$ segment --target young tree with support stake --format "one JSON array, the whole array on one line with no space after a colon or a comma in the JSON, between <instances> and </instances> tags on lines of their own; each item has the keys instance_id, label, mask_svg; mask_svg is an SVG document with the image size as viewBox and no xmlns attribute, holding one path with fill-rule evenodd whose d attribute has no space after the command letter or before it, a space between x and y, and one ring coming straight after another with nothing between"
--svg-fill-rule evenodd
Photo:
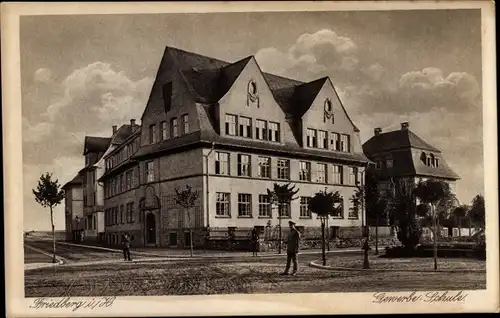
<instances>
[{"instance_id":1,"label":"young tree with support stake","mask_svg":"<svg viewBox=\"0 0 500 318\"><path fill-rule=\"evenodd\" d=\"M174 198L176 203L184 208L188 217L189 226L190 242L190 256L193 257L193 236L191 223L191 219L189 211L195 205L197 198L198 200L199 195L198 191L193 191L190 185L186 185L186 190L181 190L174 188L176 193Z\"/></svg>"},{"instance_id":2,"label":"young tree with support stake","mask_svg":"<svg viewBox=\"0 0 500 318\"><path fill-rule=\"evenodd\" d=\"M325 191L321 191L315 194L315 196L310 199L308 206L309 210L313 213L317 214L320 219L321 223L322 237L322 257L323 265L326 265L325 238L325 223L329 216L337 216L341 213L342 205L342 198L338 191L334 192L328 192L325 188Z\"/></svg>"},{"instance_id":3,"label":"young tree with support stake","mask_svg":"<svg viewBox=\"0 0 500 318\"><path fill-rule=\"evenodd\" d=\"M448 210L452 202L454 202L454 196L451 191L449 184L441 180L429 179L425 181L419 181L415 189L415 195L425 204L429 204L433 223L434 263L434 270L437 270L437 232L439 219L440 215L444 215Z\"/></svg>"},{"instance_id":4,"label":"young tree with support stake","mask_svg":"<svg viewBox=\"0 0 500 318\"><path fill-rule=\"evenodd\" d=\"M35 201L44 207L50 209L50 213L52 233L53 245L53 263L57 263L56 256L55 230L53 214L53 210L56 206L60 204L64 198L64 190L60 189L61 185L59 184L58 179L52 181L52 174L46 173L45 175L41 175L36 190L33 189L32 191L35 197Z\"/></svg>"},{"instance_id":5,"label":"young tree with support stake","mask_svg":"<svg viewBox=\"0 0 500 318\"><path fill-rule=\"evenodd\" d=\"M468 214L469 207L466 205L460 205L453 210L453 216L456 218L458 227L458 232L460 238L461 235L461 226L463 218Z\"/></svg>"},{"instance_id":6,"label":"young tree with support stake","mask_svg":"<svg viewBox=\"0 0 500 318\"><path fill-rule=\"evenodd\" d=\"M292 201L298 198L294 196L299 192L299 189L295 189L295 186L290 183L282 185L274 183L273 190L267 189L267 193L270 203L272 204L274 203L278 205L279 234L279 238L278 253L281 254L282 250L282 234L281 219L283 215L284 206L288 204Z\"/></svg>"}]
</instances>

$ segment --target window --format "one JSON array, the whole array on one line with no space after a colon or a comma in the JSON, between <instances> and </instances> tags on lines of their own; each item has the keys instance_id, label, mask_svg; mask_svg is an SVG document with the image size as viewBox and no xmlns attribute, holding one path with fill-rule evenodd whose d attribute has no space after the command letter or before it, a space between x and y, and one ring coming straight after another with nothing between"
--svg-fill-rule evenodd
<instances>
[{"instance_id":1,"label":"window","mask_svg":"<svg viewBox=\"0 0 500 318\"><path fill-rule=\"evenodd\" d=\"M260 194L259 197L259 217L271 217L271 205L270 200L267 194Z\"/></svg>"},{"instance_id":2,"label":"window","mask_svg":"<svg viewBox=\"0 0 500 318\"><path fill-rule=\"evenodd\" d=\"M269 122L269 140L275 142L280 142L280 134L279 123L271 122Z\"/></svg>"},{"instance_id":3,"label":"window","mask_svg":"<svg viewBox=\"0 0 500 318\"><path fill-rule=\"evenodd\" d=\"M316 182L321 183L327 183L327 165L325 164L318 163L316 167L317 167L317 169Z\"/></svg>"},{"instance_id":4,"label":"window","mask_svg":"<svg viewBox=\"0 0 500 318\"><path fill-rule=\"evenodd\" d=\"M343 167L339 165L333 165L333 180L332 180L334 184L343 184Z\"/></svg>"},{"instance_id":5,"label":"window","mask_svg":"<svg viewBox=\"0 0 500 318\"><path fill-rule=\"evenodd\" d=\"M154 174L154 162L152 161L148 161L150 162L146 162L145 168L145 172L146 182L151 182L155 181Z\"/></svg>"},{"instance_id":6,"label":"window","mask_svg":"<svg viewBox=\"0 0 500 318\"><path fill-rule=\"evenodd\" d=\"M328 147L327 138L327 132L325 131L319 130L318 133L318 148L325 149L329 148Z\"/></svg>"},{"instance_id":7,"label":"window","mask_svg":"<svg viewBox=\"0 0 500 318\"><path fill-rule=\"evenodd\" d=\"M156 126L154 125L150 125L149 128L149 143L151 144L156 143Z\"/></svg>"},{"instance_id":8,"label":"window","mask_svg":"<svg viewBox=\"0 0 500 318\"><path fill-rule=\"evenodd\" d=\"M282 159L278 159L277 162L277 178L280 179L288 180L290 179L289 168L290 163L289 160Z\"/></svg>"},{"instance_id":9,"label":"window","mask_svg":"<svg viewBox=\"0 0 500 318\"><path fill-rule=\"evenodd\" d=\"M361 205L358 203L352 202L352 205L350 209L349 208L348 217L350 219L358 219L359 217L360 208L361 210Z\"/></svg>"},{"instance_id":10,"label":"window","mask_svg":"<svg viewBox=\"0 0 500 318\"><path fill-rule=\"evenodd\" d=\"M120 193L121 189L121 181L120 176L117 176L116 183L116 192L117 194Z\"/></svg>"},{"instance_id":11,"label":"window","mask_svg":"<svg viewBox=\"0 0 500 318\"><path fill-rule=\"evenodd\" d=\"M255 131L256 133L255 135L256 139L261 140L267 140L267 122L263 120L258 120L257 118L256 123L256 127Z\"/></svg>"},{"instance_id":12,"label":"window","mask_svg":"<svg viewBox=\"0 0 500 318\"><path fill-rule=\"evenodd\" d=\"M171 121L171 137L174 138L178 137L179 136L178 127L178 119L176 118L172 118Z\"/></svg>"},{"instance_id":13,"label":"window","mask_svg":"<svg viewBox=\"0 0 500 318\"><path fill-rule=\"evenodd\" d=\"M230 216L230 195L229 193L225 193L217 192L216 195L216 216Z\"/></svg>"},{"instance_id":14,"label":"window","mask_svg":"<svg viewBox=\"0 0 500 318\"><path fill-rule=\"evenodd\" d=\"M169 233L169 246L176 246L177 244L177 233L171 232L173 233Z\"/></svg>"},{"instance_id":15,"label":"window","mask_svg":"<svg viewBox=\"0 0 500 318\"><path fill-rule=\"evenodd\" d=\"M250 177L251 175L250 167L251 167L250 161L250 157L251 156L247 155L238 154L238 175L241 176L245 176Z\"/></svg>"},{"instance_id":16,"label":"window","mask_svg":"<svg viewBox=\"0 0 500 318\"><path fill-rule=\"evenodd\" d=\"M439 167L439 160L437 157L435 160L435 167Z\"/></svg>"},{"instance_id":17,"label":"window","mask_svg":"<svg viewBox=\"0 0 500 318\"><path fill-rule=\"evenodd\" d=\"M125 212L124 205L121 205L120 208L120 223L123 224L125 223L124 210Z\"/></svg>"},{"instance_id":18,"label":"window","mask_svg":"<svg viewBox=\"0 0 500 318\"><path fill-rule=\"evenodd\" d=\"M338 151L340 150L339 143L340 137L338 133L331 133L330 136L330 150Z\"/></svg>"},{"instance_id":19,"label":"window","mask_svg":"<svg viewBox=\"0 0 500 318\"><path fill-rule=\"evenodd\" d=\"M310 181L311 179L311 164L310 162L306 162L300 161L299 164L299 179L303 181Z\"/></svg>"},{"instance_id":20,"label":"window","mask_svg":"<svg viewBox=\"0 0 500 318\"><path fill-rule=\"evenodd\" d=\"M269 178L271 177L270 173L271 159L268 157L258 157L258 166L259 164L258 173L258 177L263 178Z\"/></svg>"},{"instance_id":21,"label":"window","mask_svg":"<svg viewBox=\"0 0 500 318\"><path fill-rule=\"evenodd\" d=\"M128 190L132 188L132 171L127 171L126 174L126 190Z\"/></svg>"},{"instance_id":22,"label":"window","mask_svg":"<svg viewBox=\"0 0 500 318\"><path fill-rule=\"evenodd\" d=\"M316 148L317 146L317 131L314 129L307 129L307 147L311 147Z\"/></svg>"},{"instance_id":23,"label":"window","mask_svg":"<svg viewBox=\"0 0 500 318\"><path fill-rule=\"evenodd\" d=\"M188 114L184 114L183 116L182 114L182 121L183 129L182 133L185 134L187 134L189 131L189 119Z\"/></svg>"},{"instance_id":24,"label":"window","mask_svg":"<svg viewBox=\"0 0 500 318\"><path fill-rule=\"evenodd\" d=\"M239 119L239 136L250 138L252 137L252 131L251 122L251 118L240 116Z\"/></svg>"},{"instance_id":25,"label":"window","mask_svg":"<svg viewBox=\"0 0 500 318\"><path fill-rule=\"evenodd\" d=\"M251 194L238 194L238 216L241 217L250 217L252 216L251 211Z\"/></svg>"},{"instance_id":26,"label":"window","mask_svg":"<svg viewBox=\"0 0 500 318\"><path fill-rule=\"evenodd\" d=\"M236 136L236 116L234 115L230 115L226 114L225 119L225 131L227 135Z\"/></svg>"},{"instance_id":27,"label":"window","mask_svg":"<svg viewBox=\"0 0 500 318\"><path fill-rule=\"evenodd\" d=\"M334 214L333 217L336 218L343 218L344 214L343 212L344 210L344 200L345 199L341 198L340 207L339 211Z\"/></svg>"},{"instance_id":28,"label":"window","mask_svg":"<svg viewBox=\"0 0 500 318\"><path fill-rule=\"evenodd\" d=\"M300 218L311 218L311 212L309 209L308 205L311 198L309 197L300 197Z\"/></svg>"},{"instance_id":29,"label":"window","mask_svg":"<svg viewBox=\"0 0 500 318\"><path fill-rule=\"evenodd\" d=\"M386 162L386 168L393 168L393 163L394 163L393 159L387 159Z\"/></svg>"},{"instance_id":30,"label":"window","mask_svg":"<svg viewBox=\"0 0 500 318\"><path fill-rule=\"evenodd\" d=\"M290 203L284 203L286 204L282 204L280 213L279 214L280 217L283 218L290 218L291 216L291 210Z\"/></svg>"},{"instance_id":31,"label":"window","mask_svg":"<svg viewBox=\"0 0 500 318\"><path fill-rule=\"evenodd\" d=\"M93 217L93 229L95 229L96 231L97 227L97 217L95 214Z\"/></svg>"},{"instance_id":32,"label":"window","mask_svg":"<svg viewBox=\"0 0 500 318\"><path fill-rule=\"evenodd\" d=\"M130 203L130 220L132 224L135 220L134 215L134 202Z\"/></svg>"},{"instance_id":33,"label":"window","mask_svg":"<svg viewBox=\"0 0 500 318\"><path fill-rule=\"evenodd\" d=\"M348 184L351 185L356 185L356 182L357 168L353 167L349 167L348 170Z\"/></svg>"},{"instance_id":34,"label":"window","mask_svg":"<svg viewBox=\"0 0 500 318\"><path fill-rule=\"evenodd\" d=\"M117 224L119 224L118 221L118 207L114 207L114 222L115 226Z\"/></svg>"},{"instance_id":35,"label":"window","mask_svg":"<svg viewBox=\"0 0 500 318\"><path fill-rule=\"evenodd\" d=\"M216 152L215 165L215 173L221 175L229 175L229 155L228 153Z\"/></svg>"},{"instance_id":36,"label":"window","mask_svg":"<svg viewBox=\"0 0 500 318\"><path fill-rule=\"evenodd\" d=\"M162 121L160 124L161 128L161 140L166 140L168 137L167 133L168 133L167 129L167 125L166 121Z\"/></svg>"},{"instance_id":37,"label":"window","mask_svg":"<svg viewBox=\"0 0 500 318\"><path fill-rule=\"evenodd\" d=\"M347 152L351 151L350 150L349 139L349 135L342 134L341 137L341 147L340 151Z\"/></svg>"},{"instance_id":38,"label":"window","mask_svg":"<svg viewBox=\"0 0 500 318\"><path fill-rule=\"evenodd\" d=\"M122 192L126 191L126 185L127 187L125 176L123 173L120 175L121 185L121 190Z\"/></svg>"}]
</instances>

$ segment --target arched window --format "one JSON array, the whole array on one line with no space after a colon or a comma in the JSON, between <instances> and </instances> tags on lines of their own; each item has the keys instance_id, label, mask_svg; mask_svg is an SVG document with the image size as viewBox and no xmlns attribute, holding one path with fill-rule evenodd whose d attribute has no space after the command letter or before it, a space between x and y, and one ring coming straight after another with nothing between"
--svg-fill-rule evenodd
<instances>
[{"instance_id":1,"label":"arched window","mask_svg":"<svg viewBox=\"0 0 500 318\"><path fill-rule=\"evenodd\" d=\"M420 158L423 163L427 165L427 154L424 152L423 151Z\"/></svg>"},{"instance_id":2,"label":"arched window","mask_svg":"<svg viewBox=\"0 0 500 318\"><path fill-rule=\"evenodd\" d=\"M432 167L436 166L435 165L435 158L433 154L430 154L430 158L428 160L428 165Z\"/></svg>"},{"instance_id":3,"label":"arched window","mask_svg":"<svg viewBox=\"0 0 500 318\"><path fill-rule=\"evenodd\" d=\"M249 84L249 94L254 95L258 94L257 93L257 85L254 81L250 81Z\"/></svg>"},{"instance_id":4,"label":"arched window","mask_svg":"<svg viewBox=\"0 0 500 318\"><path fill-rule=\"evenodd\" d=\"M330 99L326 99L325 102L325 111L330 112L332 111L332 103Z\"/></svg>"}]
</instances>

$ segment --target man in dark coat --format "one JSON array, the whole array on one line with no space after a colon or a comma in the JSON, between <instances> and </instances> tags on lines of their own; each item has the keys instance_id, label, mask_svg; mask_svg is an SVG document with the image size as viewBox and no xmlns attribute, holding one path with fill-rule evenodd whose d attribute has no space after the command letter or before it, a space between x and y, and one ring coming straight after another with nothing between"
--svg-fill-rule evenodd
<instances>
[{"instance_id":1,"label":"man in dark coat","mask_svg":"<svg viewBox=\"0 0 500 318\"><path fill-rule=\"evenodd\" d=\"M126 261L131 261L130 250L130 237L128 233L125 233L122 237L122 243L124 259Z\"/></svg>"},{"instance_id":2,"label":"man in dark coat","mask_svg":"<svg viewBox=\"0 0 500 318\"><path fill-rule=\"evenodd\" d=\"M251 233L252 252L252 256L257 256L259 249L259 233L257 229L257 228L254 227Z\"/></svg>"},{"instance_id":3,"label":"man in dark coat","mask_svg":"<svg viewBox=\"0 0 500 318\"><path fill-rule=\"evenodd\" d=\"M298 269L297 254L298 254L300 238L300 232L295 228L295 222L289 221L290 233L287 243L287 262L285 270L281 275L288 275L290 264L293 260L293 270L291 275L295 275Z\"/></svg>"}]
</instances>

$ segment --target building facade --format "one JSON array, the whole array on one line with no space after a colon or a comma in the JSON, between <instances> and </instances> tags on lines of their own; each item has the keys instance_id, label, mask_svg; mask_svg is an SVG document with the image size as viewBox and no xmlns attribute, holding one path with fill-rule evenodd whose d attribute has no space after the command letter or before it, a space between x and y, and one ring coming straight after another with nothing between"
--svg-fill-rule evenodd
<instances>
[{"instance_id":1,"label":"building facade","mask_svg":"<svg viewBox=\"0 0 500 318\"><path fill-rule=\"evenodd\" d=\"M77 174L72 180L65 184L62 188L65 192L65 239L68 241L73 241L77 242L80 241L84 230L83 224L84 220L83 215L83 190L81 177Z\"/></svg>"},{"instance_id":2,"label":"building facade","mask_svg":"<svg viewBox=\"0 0 500 318\"><path fill-rule=\"evenodd\" d=\"M147 105L141 118L141 128L104 157L105 173L98 180L103 183L106 195L104 200L107 241L116 243L123 231L133 234L132 244L138 245L183 247L189 245L189 229L194 230L193 244L200 245L207 239L225 238L230 231L241 237L248 237L250 229L281 225L286 228L289 219L306 229L319 228L320 220L307 209L308 200L318 191L339 191L344 200L343 212L329 220L329 225L336 229L360 229L363 213L352 213L350 199L356 188L356 182L363 182L365 169L369 161L363 152L357 128L350 119L331 82L327 77L306 83L262 72L253 56L231 63L172 48L166 47ZM279 217L265 195L274 183L286 184L292 182L299 190L296 198ZM198 195L195 205L186 211L175 202L176 189L183 189L189 185Z\"/></svg>"},{"instance_id":3,"label":"building facade","mask_svg":"<svg viewBox=\"0 0 500 318\"><path fill-rule=\"evenodd\" d=\"M425 141L410 130L408 122L403 122L399 130L391 131L383 133L381 128L375 128L373 137L363 144L363 149L366 156L374 162L373 166L379 179L379 187L382 192L390 191L392 188L392 183L397 179L405 178L411 182L417 183L421 180L424 181L429 178L442 180L448 183L453 193L456 193L456 181L460 178L448 165L441 151Z\"/></svg>"},{"instance_id":4,"label":"building facade","mask_svg":"<svg viewBox=\"0 0 500 318\"><path fill-rule=\"evenodd\" d=\"M98 178L104 173L104 167L98 164L100 160L110 145L110 138L94 137L88 135L85 139L84 146L85 167L78 172L83 182L83 204L84 210L83 214L84 234L84 240L89 241L102 242L104 238L104 198L103 194L104 190L102 185L98 182Z\"/></svg>"}]
</instances>

